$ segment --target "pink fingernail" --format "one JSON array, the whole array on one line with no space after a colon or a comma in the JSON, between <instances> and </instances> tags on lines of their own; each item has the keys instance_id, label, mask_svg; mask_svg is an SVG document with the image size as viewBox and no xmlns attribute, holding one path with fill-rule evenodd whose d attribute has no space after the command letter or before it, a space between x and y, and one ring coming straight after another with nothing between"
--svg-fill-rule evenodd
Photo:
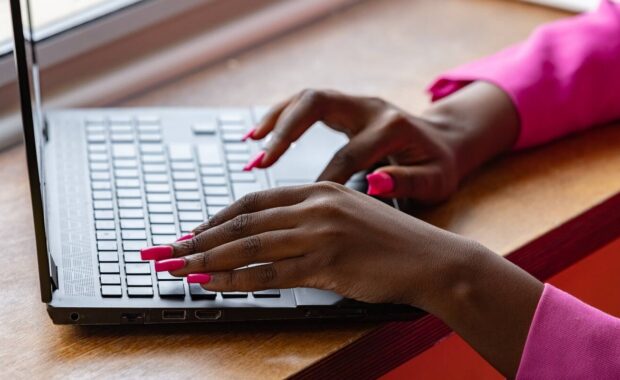
<instances>
[{"instance_id":1,"label":"pink fingernail","mask_svg":"<svg viewBox=\"0 0 620 380\"><path fill-rule=\"evenodd\" d=\"M186 264L186 262L184 258L176 258L174 259L170 259L158 261L155 262L155 268L156 272L168 271L172 271L177 270L183 268Z\"/></svg>"},{"instance_id":2,"label":"pink fingernail","mask_svg":"<svg viewBox=\"0 0 620 380\"><path fill-rule=\"evenodd\" d=\"M193 233L189 233L177 239L176 242L179 242L191 239L195 236L194 235Z\"/></svg>"},{"instance_id":3,"label":"pink fingernail","mask_svg":"<svg viewBox=\"0 0 620 380\"><path fill-rule=\"evenodd\" d=\"M251 128L241 139L241 141L245 142L248 138L252 138L254 133L256 129L257 128Z\"/></svg>"},{"instance_id":4,"label":"pink fingernail","mask_svg":"<svg viewBox=\"0 0 620 380\"><path fill-rule=\"evenodd\" d=\"M242 169L245 171L250 171L260 165L266 153L265 151L261 151Z\"/></svg>"},{"instance_id":5,"label":"pink fingernail","mask_svg":"<svg viewBox=\"0 0 620 380\"><path fill-rule=\"evenodd\" d=\"M189 274L187 277L187 282L189 283L193 283L204 284L209 283L211 279L211 275L206 273L195 273L193 274Z\"/></svg>"},{"instance_id":6,"label":"pink fingernail","mask_svg":"<svg viewBox=\"0 0 620 380\"><path fill-rule=\"evenodd\" d=\"M173 253L173 248L170 246L155 246L141 249L140 254L142 260L161 260L171 258Z\"/></svg>"},{"instance_id":7,"label":"pink fingernail","mask_svg":"<svg viewBox=\"0 0 620 380\"><path fill-rule=\"evenodd\" d=\"M394 181L392 177L388 174L383 172L378 171L367 175L366 177L368 184L367 194L372 195L381 195L389 193L394 190Z\"/></svg>"}]
</instances>

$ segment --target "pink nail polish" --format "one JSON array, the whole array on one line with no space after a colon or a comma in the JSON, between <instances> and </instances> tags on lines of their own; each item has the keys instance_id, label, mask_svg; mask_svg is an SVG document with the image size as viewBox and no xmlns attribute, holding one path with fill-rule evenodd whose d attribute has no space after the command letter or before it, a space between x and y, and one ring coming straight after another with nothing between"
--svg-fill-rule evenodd
<instances>
[{"instance_id":1,"label":"pink nail polish","mask_svg":"<svg viewBox=\"0 0 620 380\"><path fill-rule=\"evenodd\" d=\"M175 258L173 259L168 259L155 262L155 268L156 272L168 271L172 271L177 270L183 268L186 264L185 258Z\"/></svg>"},{"instance_id":2,"label":"pink nail polish","mask_svg":"<svg viewBox=\"0 0 620 380\"><path fill-rule=\"evenodd\" d=\"M211 275L206 273L195 273L193 274L189 274L187 277L187 282L189 283L193 283L204 284L209 283L211 279Z\"/></svg>"},{"instance_id":3,"label":"pink nail polish","mask_svg":"<svg viewBox=\"0 0 620 380\"><path fill-rule=\"evenodd\" d=\"M366 176L368 183L368 187L367 194L372 195L381 195L389 193L394 190L394 181L392 177L387 173L378 171L370 174Z\"/></svg>"},{"instance_id":4,"label":"pink nail polish","mask_svg":"<svg viewBox=\"0 0 620 380\"><path fill-rule=\"evenodd\" d=\"M256 129L257 128L251 128L241 139L241 141L245 142L248 138L253 138L253 135Z\"/></svg>"},{"instance_id":5,"label":"pink nail polish","mask_svg":"<svg viewBox=\"0 0 620 380\"><path fill-rule=\"evenodd\" d=\"M176 242L179 242L191 239L195 236L194 235L193 233L189 233L177 239Z\"/></svg>"},{"instance_id":6,"label":"pink nail polish","mask_svg":"<svg viewBox=\"0 0 620 380\"><path fill-rule=\"evenodd\" d=\"M161 260L171 258L173 253L173 248L170 246L155 246L153 247L143 248L140 252L142 260Z\"/></svg>"},{"instance_id":7,"label":"pink nail polish","mask_svg":"<svg viewBox=\"0 0 620 380\"><path fill-rule=\"evenodd\" d=\"M266 153L265 151L261 151L242 169L245 171L250 171L260 165Z\"/></svg>"}]
</instances>

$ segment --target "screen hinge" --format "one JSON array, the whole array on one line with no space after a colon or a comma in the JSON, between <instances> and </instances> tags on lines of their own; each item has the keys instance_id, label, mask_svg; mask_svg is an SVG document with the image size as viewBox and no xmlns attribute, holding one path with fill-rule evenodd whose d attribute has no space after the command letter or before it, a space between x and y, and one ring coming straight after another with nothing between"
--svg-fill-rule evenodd
<instances>
[{"instance_id":1,"label":"screen hinge","mask_svg":"<svg viewBox=\"0 0 620 380\"><path fill-rule=\"evenodd\" d=\"M58 283L59 285L58 278L58 269L56 264L55 263L52 255L49 255L50 258L51 274L50 278L53 290L57 290L59 288Z\"/></svg>"}]
</instances>

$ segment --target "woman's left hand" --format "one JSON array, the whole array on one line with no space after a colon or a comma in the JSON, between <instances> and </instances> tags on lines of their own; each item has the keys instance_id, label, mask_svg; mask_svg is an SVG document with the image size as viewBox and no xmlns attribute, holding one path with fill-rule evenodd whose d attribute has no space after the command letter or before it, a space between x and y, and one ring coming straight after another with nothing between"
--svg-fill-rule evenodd
<instances>
[{"instance_id":1,"label":"woman's left hand","mask_svg":"<svg viewBox=\"0 0 620 380\"><path fill-rule=\"evenodd\" d=\"M384 302L410 304L423 307L430 291L437 291L444 279L456 279L449 271L469 256L465 253L483 249L480 245L416 219L365 195L331 182L321 182L311 185L279 188L250 194L239 200L196 229L194 238L173 244L173 256L184 261L183 268L170 272L178 277L196 273L209 274L201 276L204 288L213 291L254 291L266 289L309 287L332 290L346 297L368 302Z\"/></svg>"}]
</instances>

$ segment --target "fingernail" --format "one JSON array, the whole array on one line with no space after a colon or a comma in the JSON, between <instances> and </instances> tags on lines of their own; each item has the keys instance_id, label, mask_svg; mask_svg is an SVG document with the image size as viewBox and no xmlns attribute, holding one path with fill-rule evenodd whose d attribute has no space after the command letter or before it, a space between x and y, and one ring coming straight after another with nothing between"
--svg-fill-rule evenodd
<instances>
[{"instance_id":1,"label":"fingernail","mask_svg":"<svg viewBox=\"0 0 620 380\"><path fill-rule=\"evenodd\" d=\"M254 131L255 133L256 128L251 128L241 139L241 141L245 142L247 139L253 137Z\"/></svg>"},{"instance_id":2,"label":"fingernail","mask_svg":"<svg viewBox=\"0 0 620 380\"><path fill-rule=\"evenodd\" d=\"M368 183L367 195L380 195L389 193L394 190L394 180L389 174L379 171L367 175L366 178Z\"/></svg>"},{"instance_id":3,"label":"fingernail","mask_svg":"<svg viewBox=\"0 0 620 380\"><path fill-rule=\"evenodd\" d=\"M186 263L185 259L181 258L176 258L174 259L170 259L158 261L155 262L155 268L156 272L168 271L172 271L180 269L184 267Z\"/></svg>"},{"instance_id":4,"label":"fingernail","mask_svg":"<svg viewBox=\"0 0 620 380\"><path fill-rule=\"evenodd\" d=\"M187 277L187 282L189 283L193 283L204 284L209 283L211 279L211 275L206 273L195 273L193 274L189 274Z\"/></svg>"},{"instance_id":5,"label":"fingernail","mask_svg":"<svg viewBox=\"0 0 620 380\"><path fill-rule=\"evenodd\" d=\"M160 260L167 259L172 257L173 249L171 246L155 246L141 249L140 254L142 260Z\"/></svg>"},{"instance_id":6,"label":"fingernail","mask_svg":"<svg viewBox=\"0 0 620 380\"><path fill-rule=\"evenodd\" d=\"M261 163L266 153L265 151L260 151L251 161L247 163L245 167L242 169L245 171L250 171L256 167L258 167Z\"/></svg>"},{"instance_id":7,"label":"fingernail","mask_svg":"<svg viewBox=\"0 0 620 380\"><path fill-rule=\"evenodd\" d=\"M180 242L186 240L192 239L194 236L194 234L193 233L189 233L177 239L176 242Z\"/></svg>"}]
</instances>

